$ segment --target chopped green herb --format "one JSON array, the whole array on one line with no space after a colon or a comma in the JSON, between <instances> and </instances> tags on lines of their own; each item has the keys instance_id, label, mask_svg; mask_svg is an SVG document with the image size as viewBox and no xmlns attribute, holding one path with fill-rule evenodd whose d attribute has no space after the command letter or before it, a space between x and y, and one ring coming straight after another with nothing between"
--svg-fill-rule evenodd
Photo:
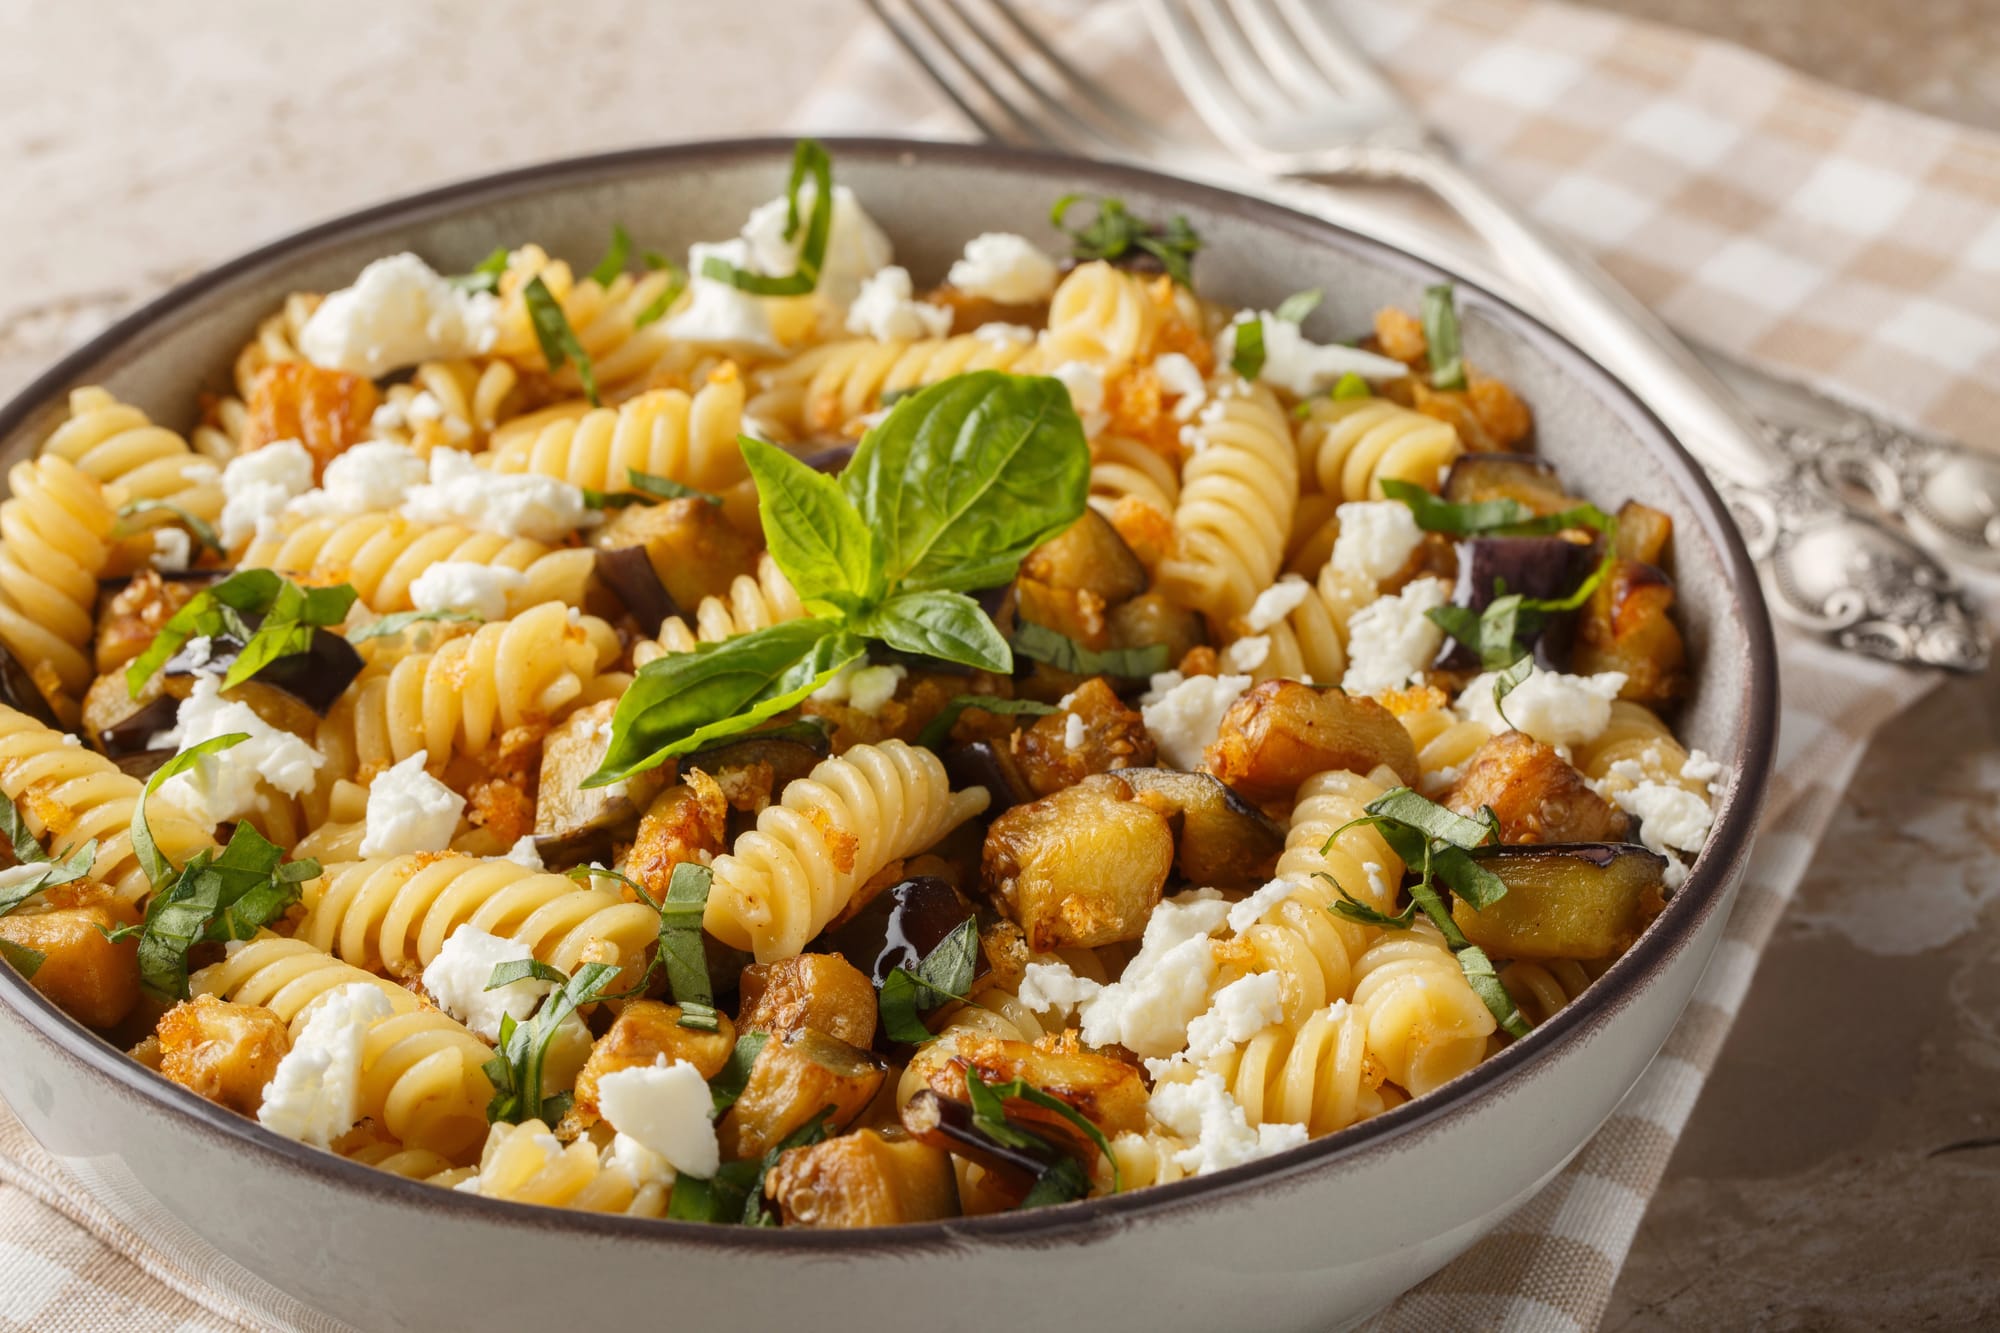
<instances>
[{"instance_id":1,"label":"chopped green herb","mask_svg":"<svg viewBox=\"0 0 2000 1333\"><path fill-rule=\"evenodd\" d=\"M497 290L500 277L506 270L510 257L510 251L506 246L500 246L491 251L482 261L466 274L448 277L446 281L452 285L468 292L493 292Z\"/></svg>"},{"instance_id":2,"label":"chopped green herb","mask_svg":"<svg viewBox=\"0 0 2000 1333\"><path fill-rule=\"evenodd\" d=\"M1073 229L1064 223L1073 207L1090 196L1069 193L1056 201L1051 211L1051 223L1071 238L1073 256L1080 260L1120 260L1135 250L1154 258L1178 285L1192 288L1191 262L1203 243L1183 215L1177 214L1164 225L1150 224L1132 215L1121 199L1104 196L1094 197L1095 211L1089 222Z\"/></svg>"},{"instance_id":3,"label":"chopped green herb","mask_svg":"<svg viewBox=\"0 0 2000 1333\"><path fill-rule=\"evenodd\" d=\"M1427 341L1432 387L1442 391L1462 390L1467 387L1466 371L1462 355L1460 327L1455 304L1455 289L1451 283L1428 287L1423 295L1422 322Z\"/></svg>"},{"instance_id":4,"label":"chopped green herb","mask_svg":"<svg viewBox=\"0 0 2000 1333\"><path fill-rule=\"evenodd\" d=\"M593 863L574 866L563 872L568 877L595 888L593 881L599 879L607 879L632 889L639 898L651 905L656 905L643 886L615 869Z\"/></svg>"},{"instance_id":5,"label":"chopped green herb","mask_svg":"<svg viewBox=\"0 0 2000 1333\"><path fill-rule=\"evenodd\" d=\"M917 743L924 748L936 749L945 743L958 720L967 709L975 709L1000 715L1021 716L1042 716L1062 711L1055 706L1031 699L1011 699L988 695L961 694L953 697L941 712L924 727L917 738Z\"/></svg>"},{"instance_id":6,"label":"chopped green herb","mask_svg":"<svg viewBox=\"0 0 2000 1333\"><path fill-rule=\"evenodd\" d=\"M757 1059L770 1037L765 1031L749 1031L739 1035L725 1064L710 1082L715 1115L719 1117L733 1106L743 1091Z\"/></svg>"},{"instance_id":7,"label":"chopped green herb","mask_svg":"<svg viewBox=\"0 0 2000 1333\"><path fill-rule=\"evenodd\" d=\"M977 919L969 918L951 931L921 960L915 972L901 967L894 968L880 986L879 1010L883 1031L893 1041L919 1045L933 1038L919 1015L955 999L963 1000L972 983L979 954Z\"/></svg>"},{"instance_id":8,"label":"chopped green herb","mask_svg":"<svg viewBox=\"0 0 2000 1333\"><path fill-rule=\"evenodd\" d=\"M686 289L688 277L685 271L665 256L653 251L647 251L643 257L648 269L668 272L669 280L656 297L634 317L634 330L643 328L664 317Z\"/></svg>"},{"instance_id":9,"label":"chopped green herb","mask_svg":"<svg viewBox=\"0 0 2000 1333\"><path fill-rule=\"evenodd\" d=\"M623 272L633 247L630 236L621 224L614 222L612 226L612 240L606 253L588 276L594 282L601 287L609 286Z\"/></svg>"},{"instance_id":10,"label":"chopped green herb","mask_svg":"<svg viewBox=\"0 0 2000 1333\"><path fill-rule=\"evenodd\" d=\"M581 487L586 507L595 510L622 508L640 504L653 504L663 500L687 498L698 499L718 508L724 503L720 496L691 487L673 479L644 472L635 468L628 468L628 484L631 490L611 492Z\"/></svg>"},{"instance_id":11,"label":"chopped green herb","mask_svg":"<svg viewBox=\"0 0 2000 1333\"><path fill-rule=\"evenodd\" d=\"M479 623L484 619L473 611L447 608L427 611L408 611L392 613L378 618L367 625L353 631L346 636L351 644L369 639L399 635L413 624L424 622L460 622Z\"/></svg>"},{"instance_id":12,"label":"chopped green herb","mask_svg":"<svg viewBox=\"0 0 2000 1333\"><path fill-rule=\"evenodd\" d=\"M801 224L799 202L802 185L809 175L815 187L811 213L806 222L795 271L789 275L773 276L755 273L712 256L704 261L701 275L758 296L792 296L808 294L816 288L826 254L833 207L831 159L822 145L811 139L800 139L796 145L787 191L787 215L783 238L789 242L799 235Z\"/></svg>"},{"instance_id":13,"label":"chopped green herb","mask_svg":"<svg viewBox=\"0 0 2000 1333\"><path fill-rule=\"evenodd\" d=\"M148 512L164 512L170 514L192 537L199 545L218 554L226 554L226 549L215 530L209 523L181 506L159 499L141 498L129 501L119 506L117 516L121 519L129 519ZM120 524L120 535L132 535L141 529L133 525Z\"/></svg>"},{"instance_id":14,"label":"chopped green herb","mask_svg":"<svg viewBox=\"0 0 2000 1333\"><path fill-rule=\"evenodd\" d=\"M65 860L56 859L43 849L17 805L10 799L0 798L0 831L9 839L20 868L33 868L35 873L24 876L10 887L0 889L0 915L6 915L40 891L84 878L93 865L98 847L97 839L88 839Z\"/></svg>"},{"instance_id":15,"label":"chopped green herb","mask_svg":"<svg viewBox=\"0 0 2000 1333\"><path fill-rule=\"evenodd\" d=\"M169 619L146 650L125 669L129 695L136 700L152 677L191 637L232 638L243 645L222 683L225 689L241 684L274 660L310 650L315 629L341 624L358 594L347 584L305 590L267 569L243 570L197 593ZM254 627L248 617L260 617Z\"/></svg>"},{"instance_id":16,"label":"chopped green herb","mask_svg":"<svg viewBox=\"0 0 2000 1333\"><path fill-rule=\"evenodd\" d=\"M0 937L0 956L26 979L32 979L46 960L45 953Z\"/></svg>"},{"instance_id":17,"label":"chopped green herb","mask_svg":"<svg viewBox=\"0 0 2000 1333\"><path fill-rule=\"evenodd\" d=\"M1493 695L1496 711L1511 729L1513 725L1505 714L1503 705L1504 699L1533 672L1535 664L1532 655L1524 652L1518 660L1497 673Z\"/></svg>"},{"instance_id":18,"label":"chopped green herb","mask_svg":"<svg viewBox=\"0 0 2000 1333\"><path fill-rule=\"evenodd\" d=\"M1107 675L1126 678L1143 679L1168 669L1170 650L1167 644L1152 644L1123 649L1093 650L1058 632L1031 621L1021 620L1016 623L1013 647L1018 654L1076 675Z\"/></svg>"},{"instance_id":19,"label":"chopped green herb","mask_svg":"<svg viewBox=\"0 0 2000 1333\"><path fill-rule=\"evenodd\" d=\"M497 965L487 987L491 989L529 977L550 982L554 987L526 1023L517 1022L510 1013L502 1015L497 1053L482 1068L496 1091L487 1109L488 1123L518 1123L533 1119L553 1124L566 1114L571 1100L570 1094L543 1095L543 1069L547 1053L560 1024L583 1006L604 998L620 969L614 964L586 963L571 978L544 964L509 963Z\"/></svg>"},{"instance_id":20,"label":"chopped green herb","mask_svg":"<svg viewBox=\"0 0 2000 1333\"><path fill-rule=\"evenodd\" d=\"M1337 401L1349 401L1363 399L1372 396L1372 391L1367 381L1357 373L1351 371L1342 375L1331 391L1331 397Z\"/></svg>"},{"instance_id":21,"label":"chopped green herb","mask_svg":"<svg viewBox=\"0 0 2000 1333\"><path fill-rule=\"evenodd\" d=\"M1234 342L1231 363L1232 369L1245 380L1254 380L1264 367L1266 356L1262 317L1254 317L1234 324Z\"/></svg>"},{"instance_id":22,"label":"chopped green herb","mask_svg":"<svg viewBox=\"0 0 2000 1333\"><path fill-rule=\"evenodd\" d=\"M1274 313L1276 318L1298 326L1321 304L1324 294L1322 290L1315 288L1294 293L1279 304Z\"/></svg>"},{"instance_id":23,"label":"chopped green herb","mask_svg":"<svg viewBox=\"0 0 2000 1333\"><path fill-rule=\"evenodd\" d=\"M1096 1146L1110 1167L1114 1194L1122 1189L1119 1166L1103 1132L1069 1103L1019 1078L1006 1084L985 1084L976 1070L968 1067L964 1073L975 1127L1003 1145L1033 1153L1062 1155L1048 1140L1009 1121L1005 1113L1004 1101L1018 1098L1056 1114L1084 1134Z\"/></svg>"},{"instance_id":24,"label":"chopped green herb","mask_svg":"<svg viewBox=\"0 0 2000 1333\"><path fill-rule=\"evenodd\" d=\"M657 957L663 961L672 995L683 1011L680 1027L714 1031L718 1029L702 931L703 913L713 879L711 868L690 861L674 866L665 898L659 907L660 920Z\"/></svg>"},{"instance_id":25,"label":"chopped green herb","mask_svg":"<svg viewBox=\"0 0 2000 1333\"><path fill-rule=\"evenodd\" d=\"M602 406L591 360L571 326L561 306L538 274L521 290L533 328L551 374L573 361L587 398L593 406Z\"/></svg>"}]
</instances>

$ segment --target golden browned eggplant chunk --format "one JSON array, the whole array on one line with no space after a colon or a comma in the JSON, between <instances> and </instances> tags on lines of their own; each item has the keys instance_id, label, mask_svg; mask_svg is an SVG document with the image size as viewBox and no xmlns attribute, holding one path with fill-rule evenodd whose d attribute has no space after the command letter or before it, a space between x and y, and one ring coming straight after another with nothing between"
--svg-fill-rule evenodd
<instances>
[{"instance_id":1,"label":"golden browned eggplant chunk","mask_svg":"<svg viewBox=\"0 0 2000 1333\"><path fill-rule=\"evenodd\" d=\"M1520 732L1508 731L1492 737L1469 759L1442 802L1451 809L1471 817L1483 806L1491 808L1500 822L1500 841L1510 844L1542 844L1621 841L1629 835L1630 818L1593 791L1580 773L1550 747Z\"/></svg>"},{"instance_id":2,"label":"golden browned eggplant chunk","mask_svg":"<svg viewBox=\"0 0 2000 1333\"><path fill-rule=\"evenodd\" d=\"M262 1094L291 1045L288 1028L275 1012L261 1006L226 1002L213 995L203 995L176 1005L160 1018L156 1031L161 1059L160 1071L169 1079L218 1104L250 1117L256 1115L262 1103Z\"/></svg>"},{"instance_id":3,"label":"golden browned eggplant chunk","mask_svg":"<svg viewBox=\"0 0 2000 1333\"><path fill-rule=\"evenodd\" d=\"M1418 767L1413 741L1396 717L1372 699L1286 680L1271 680L1250 689L1228 709L1216 740L1204 752L1203 768L1255 802L1287 800L1307 778L1332 769L1365 774L1385 764L1407 785L1417 781Z\"/></svg>"},{"instance_id":4,"label":"golden browned eggplant chunk","mask_svg":"<svg viewBox=\"0 0 2000 1333\"><path fill-rule=\"evenodd\" d=\"M838 954L811 953L745 968L741 975L741 1005L736 1025L741 1029L782 1032L806 1027L854 1046L868 1047L873 1039L877 1018L876 990L872 980Z\"/></svg>"},{"instance_id":5,"label":"golden browned eggplant chunk","mask_svg":"<svg viewBox=\"0 0 2000 1333\"><path fill-rule=\"evenodd\" d=\"M1461 900L1454 903L1453 918L1468 940L1495 957L1541 960L1607 958L1623 953L1664 905L1665 859L1643 848L1631 844L1603 843L1507 848L1482 856L1479 862L1509 885L1505 897L1477 912Z\"/></svg>"},{"instance_id":6,"label":"golden browned eggplant chunk","mask_svg":"<svg viewBox=\"0 0 2000 1333\"><path fill-rule=\"evenodd\" d=\"M724 1158L752 1158L768 1151L830 1107L830 1131L838 1132L853 1122L872 1102L886 1078L887 1064L871 1053L805 1027L786 1034L774 1034L760 1050L740 1097L716 1126Z\"/></svg>"},{"instance_id":7,"label":"golden browned eggplant chunk","mask_svg":"<svg viewBox=\"0 0 2000 1333\"><path fill-rule=\"evenodd\" d=\"M782 1153L766 1180L766 1193L777 1206L783 1225L828 1228L880 1226L948 1218L959 1213L956 1177L949 1153L915 1139L897 1126L881 1131L867 1129Z\"/></svg>"},{"instance_id":8,"label":"golden browned eggplant chunk","mask_svg":"<svg viewBox=\"0 0 2000 1333\"><path fill-rule=\"evenodd\" d=\"M1175 852L1174 830L1166 815L1135 796L1133 788L1115 774L1105 774L1003 813L989 829L982 859L982 880L997 904L1026 932L1030 949L1041 951L1072 945L1090 947L1139 938L1171 870Z\"/></svg>"}]
</instances>

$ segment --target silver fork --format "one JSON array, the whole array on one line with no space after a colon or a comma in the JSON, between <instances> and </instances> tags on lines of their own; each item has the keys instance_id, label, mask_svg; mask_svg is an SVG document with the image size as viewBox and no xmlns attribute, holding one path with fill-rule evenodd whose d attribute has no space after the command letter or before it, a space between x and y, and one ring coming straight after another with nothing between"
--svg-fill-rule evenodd
<instances>
[{"instance_id":1,"label":"silver fork","mask_svg":"<svg viewBox=\"0 0 2000 1333\"><path fill-rule=\"evenodd\" d=\"M1417 183L1435 192L1486 240L1559 321L1674 423L1684 444L1704 463L1744 530L1774 611L1846 649L1901 662L1976 672L1987 663L1984 630L1946 568L1907 536L1860 509L1850 498L1858 488L1883 512L1909 518L1930 541L1965 556L2000 551L2000 468L1815 398L1837 430L1764 426L1751 417L1702 361L1609 278L1559 250L1514 208L1471 177L1320 7L1305 0L1143 0L1146 15L1176 77L1227 151L1194 151L1159 134L1140 113L1066 60L1007 0L866 0L870 7L951 101L989 138L1152 163L1279 197L1309 211L1328 211L1329 194L1308 183L1331 176Z\"/></svg>"}]
</instances>

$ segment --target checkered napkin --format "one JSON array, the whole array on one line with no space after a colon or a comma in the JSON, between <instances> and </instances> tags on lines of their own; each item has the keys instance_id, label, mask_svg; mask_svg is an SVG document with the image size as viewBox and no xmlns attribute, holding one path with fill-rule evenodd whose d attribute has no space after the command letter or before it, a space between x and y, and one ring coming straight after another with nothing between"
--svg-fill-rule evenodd
<instances>
[{"instance_id":1,"label":"checkered napkin","mask_svg":"<svg viewBox=\"0 0 2000 1333\"><path fill-rule=\"evenodd\" d=\"M1335 0L1338 16L1466 159L1550 225L1590 250L1609 271L1684 332L1766 370L1980 447L2000 450L2000 140L1828 87L1728 44L1545 0ZM1933 686L1935 679L1838 653L1780 627L1783 710L1774 784L1748 878L1709 972L1659 1058L1608 1122L1557 1179L1470 1251L1381 1313L1369 1328L1414 1333L1443 1328L1592 1329L1601 1318L1640 1221L1746 993L1753 971L1874 731ZM862 33L790 123L803 132L969 132L883 32ZM1171 81L1139 15L1124 3L1046 11L1064 54L1193 144L1210 142ZM1387 198L1373 205L1408 222L1410 203ZM1991 605L1996 587L1974 580L1974 592Z\"/></svg>"},{"instance_id":2,"label":"checkered napkin","mask_svg":"<svg viewBox=\"0 0 2000 1333\"><path fill-rule=\"evenodd\" d=\"M1340 0L1340 13L1430 117L1493 179L1586 246L1654 308L1712 345L1970 442L2000 449L2000 140L1829 89L1727 45L1538 0ZM1757 960L1874 730L1928 688L1928 679L1833 653L1783 634L1785 716L1770 814L1737 912L1701 990L1647 1077L1567 1171L1487 1239L1385 1312L1375 1326L1393 1330L1445 1327L1589 1328L1599 1319L1641 1216L1745 993ZM301 1310L255 1313L215 1277L143 1242L39 1147L0 1105L0 1330L189 1333L318 1325ZM792 123L801 130L966 133L878 31L860 35ZM1072 58L1199 137L1129 7L1072 3L1057 17Z\"/></svg>"}]
</instances>

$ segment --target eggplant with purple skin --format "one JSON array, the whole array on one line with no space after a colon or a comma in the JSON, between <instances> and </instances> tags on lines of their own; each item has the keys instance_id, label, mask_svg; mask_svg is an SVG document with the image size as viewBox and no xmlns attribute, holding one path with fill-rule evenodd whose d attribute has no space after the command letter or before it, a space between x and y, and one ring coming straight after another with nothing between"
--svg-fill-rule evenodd
<instances>
[{"instance_id":1,"label":"eggplant with purple skin","mask_svg":"<svg viewBox=\"0 0 2000 1333\"><path fill-rule=\"evenodd\" d=\"M1453 903L1453 920L1469 941L1496 958L1540 960L1608 958L1623 953L1665 904L1667 860L1642 846L1618 843L1580 843L1497 848L1479 855L1479 864L1507 884L1506 896L1478 911L1461 899Z\"/></svg>"},{"instance_id":2,"label":"eggplant with purple skin","mask_svg":"<svg viewBox=\"0 0 2000 1333\"><path fill-rule=\"evenodd\" d=\"M1505 592L1536 600L1557 601L1573 593L1596 565L1595 549L1557 536L1487 537L1467 538L1456 543L1458 574L1451 604L1481 614L1497 597L1504 583ZM1532 627L1517 631L1517 640L1534 652L1538 666L1550 671L1567 671L1575 635L1576 612L1534 616ZM1477 670L1481 664L1475 651L1456 639L1447 638L1433 665L1444 670Z\"/></svg>"},{"instance_id":3,"label":"eggplant with purple skin","mask_svg":"<svg viewBox=\"0 0 2000 1333\"><path fill-rule=\"evenodd\" d=\"M1581 503L1563 490L1554 467L1543 460L1527 456L1493 452L1469 452L1452 463L1442 487L1442 498L1453 503L1475 503L1499 499L1512 499L1540 517L1564 511Z\"/></svg>"},{"instance_id":4,"label":"eggplant with purple skin","mask_svg":"<svg viewBox=\"0 0 2000 1333\"><path fill-rule=\"evenodd\" d=\"M533 835L538 854L547 866L568 866L595 861L610 864L616 843L632 841L642 812L664 781L658 770L634 776L625 783L586 789L580 783L598 768L609 741L608 725L615 709L615 700L606 700L575 713L544 736Z\"/></svg>"},{"instance_id":5,"label":"eggplant with purple skin","mask_svg":"<svg viewBox=\"0 0 2000 1333\"><path fill-rule=\"evenodd\" d=\"M1016 759L1004 741L982 740L951 745L942 756L947 775L954 790L977 785L986 788L990 797L989 812L997 813L1037 799Z\"/></svg>"},{"instance_id":6,"label":"eggplant with purple skin","mask_svg":"<svg viewBox=\"0 0 2000 1333\"><path fill-rule=\"evenodd\" d=\"M1287 839L1284 828L1219 779L1207 773L1189 773L1159 768L1126 768L1114 773L1143 798L1156 798L1181 817L1175 862L1182 878L1195 885L1232 890L1253 890L1269 880Z\"/></svg>"},{"instance_id":7,"label":"eggplant with purple skin","mask_svg":"<svg viewBox=\"0 0 2000 1333\"><path fill-rule=\"evenodd\" d=\"M665 620L684 614L682 609L663 583L645 549L638 546L598 548L595 557L595 572L599 581L617 597L632 617L641 633L647 637L656 636Z\"/></svg>"},{"instance_id":8,"label":"eggplant with purple skin","mask_svg":"<svg viewBox=\"0 0 2000 1333\"><path fill-rule=\"evenodd\" d=\"M837 476L852 459L857 447L854 443L828 446L800 456L800 460L816 471Z\"/></svg>"},{"instance_id":9,"label":"eggplant with purple skin","mask_svg":"<svg viewBox=\"0 0 2000 1333\"><path fill-rule=\"evenodd\" d=\"M973 905L951 885L936 877L920 876L897 883L873 897L853 918L827 931L807 947L807 953L838 953L868 974L878 989L898 967L915 973L922 961L950 934L975 915ZM975 978L988 970L983 950L975 963Z\"/></svg>"},{"instance_id":10,"label":"eggplant with purple skin","mask_svg":"<svg viewBox=\"0 0 2000 1333\"><path fill-rule=\"evenodd\" d=\"M363 663L359 653L346 638L323 628L314 628L307 650L274 659L259 669L248 682L278 690L297 700L314 713L322 717L360 673ZM190 687L196 675L226 676L245 645L230 636L215 636L204 641L204 651L198 655L184 645L162 668L168 693L179 694L181 681Z\"/></svg>"}]
</instances>

